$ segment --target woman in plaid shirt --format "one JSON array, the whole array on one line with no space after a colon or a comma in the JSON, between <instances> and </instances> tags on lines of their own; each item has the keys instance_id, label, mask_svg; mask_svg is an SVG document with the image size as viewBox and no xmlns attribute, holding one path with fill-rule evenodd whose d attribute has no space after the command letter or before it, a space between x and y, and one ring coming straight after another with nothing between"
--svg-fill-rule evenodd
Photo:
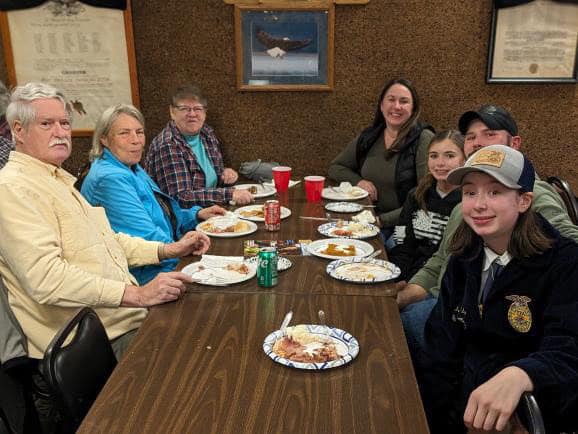
<instances>
[{"instance_id":1,"label":"woman in plaid shirt","mask_svg":"<svg viewBox=\"0 0 578 434\"><path fill-rule=\"evenodd\" d=\"M182 207L189 208L195 205L204 206L232 201L241 205L253 202L253 196L246 190L237 190L230 186L238 180L238 174L234 169L224 167L219 141L212 128L205 124L206 116L206 101L200 89L193 85L185 85L177 88L171 98L170 114L171 118L167 125L151 142L145 162L145 168L151 177L165 193L177 200Z\"/></svg>"}]
</instances>

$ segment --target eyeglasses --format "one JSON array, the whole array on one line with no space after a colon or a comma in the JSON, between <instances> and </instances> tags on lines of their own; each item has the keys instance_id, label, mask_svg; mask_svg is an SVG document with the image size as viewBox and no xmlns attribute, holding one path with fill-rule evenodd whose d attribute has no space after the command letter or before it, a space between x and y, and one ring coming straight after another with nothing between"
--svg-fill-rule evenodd
<instances>
[{"instance_id":1,"label":"eyeglasses","mask_svg":"<svg viewBox=\"0 0 578 434\"><path fill-rule=\"evenodd\" d=\"M204 106L196 106L192 107L184 105L179 105L181 106L175 106L175 108L178 112L183 113L189 113L193 112L196 114L200 114L205 113L206 109Z\"/></svg>"}]
</instances>

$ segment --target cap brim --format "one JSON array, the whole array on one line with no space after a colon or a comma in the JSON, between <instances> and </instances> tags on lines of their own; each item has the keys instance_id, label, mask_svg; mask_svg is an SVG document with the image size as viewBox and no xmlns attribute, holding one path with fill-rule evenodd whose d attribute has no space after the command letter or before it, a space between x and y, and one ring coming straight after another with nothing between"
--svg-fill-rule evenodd
<instances>
[{"instance_id":1,"label":"cap brim","mask_svg":"<svg viewBox=\"0 0 578 434\"><path fill-rule=\"evenodd\" d=\"M460 118L458 124L459 129L463 136L464 135L466 134L469 126L472 121L478 119L482 119L480 114L478 112L474 111L468 111L463 114Z\"/></svg>"},{"instance_id":2,"label":"cap brim","mask_svg":"<svg viewBox=\"0 0 578 434\"><path fill-rule=\"evenodd\" d=\"M490 176L495 179L503 185L509 188L514 189L521 189L522 187L516 183L513 183L509 180L504 178L501 174L496 172L493 168L489 167L479 166L469 166L467 167L461 167L453 170L448 174L447 179L448 182L454 185L458 185L459 186L463 184L463 180L466 175L473 172L479 172L484 173Z\"/></svg>"}]
</instances>

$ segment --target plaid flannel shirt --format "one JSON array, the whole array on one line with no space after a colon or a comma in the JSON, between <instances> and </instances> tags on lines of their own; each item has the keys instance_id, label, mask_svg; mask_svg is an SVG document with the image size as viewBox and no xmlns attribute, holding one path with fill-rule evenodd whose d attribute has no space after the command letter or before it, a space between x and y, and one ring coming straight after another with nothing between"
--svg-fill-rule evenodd
<instances>
[{"instance_id":1,"label":"plaid flannel shirt","mask_svg":"<svg viewBox=\"0 0 578 434\"><path fill-rule=\"evenodd\" d=\"M1 136L0 137L0 170L5 165L8 160L10 152L15 149L14 148L14 144L9 140Z\"/></svg>"},{"instance_id":2,"label":"plaid flannel shirt","mask_svg":"<svg viewBox=\"0 0 578 434\"><path fill-rule=\"evenodd\" d=\"M205 174L199 165L195 155L172 119L163 130L152 140L145 160L144 167L163 192L176 199L182 208L189 208L195 205L204 207L217 203L225 203L231 200L233 195L233 187L227 187L205 188ZM222 156L220 149L220 143L212 128L205 124L200 131L201 141L214 168L220 183L221 178L224 168Z\"/></svg>"}]
</instances>

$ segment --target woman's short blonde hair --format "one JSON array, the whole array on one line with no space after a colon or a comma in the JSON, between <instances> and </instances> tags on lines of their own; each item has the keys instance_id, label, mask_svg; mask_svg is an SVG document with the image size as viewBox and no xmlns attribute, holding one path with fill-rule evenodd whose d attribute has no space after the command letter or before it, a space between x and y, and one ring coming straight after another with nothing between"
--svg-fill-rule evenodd
<instances>
[{"instance_id":1,"label":"woman's short blonde hair","mask_svg":"<svg viewBox=\"0 0 578 434\"><path fill-rule=\"evenodd\" d=\"M102 114L96 124L92 139L92 145L89 154L89 160L92 161L102 156L103 150L103 146L100 138L107 137L114 123L121 114L126 114L134 118L141 123L142 127L145 128L144 117L138 109L132 105L126 104L119 104L107 108Z\"/></svg>"}]
</instances>

